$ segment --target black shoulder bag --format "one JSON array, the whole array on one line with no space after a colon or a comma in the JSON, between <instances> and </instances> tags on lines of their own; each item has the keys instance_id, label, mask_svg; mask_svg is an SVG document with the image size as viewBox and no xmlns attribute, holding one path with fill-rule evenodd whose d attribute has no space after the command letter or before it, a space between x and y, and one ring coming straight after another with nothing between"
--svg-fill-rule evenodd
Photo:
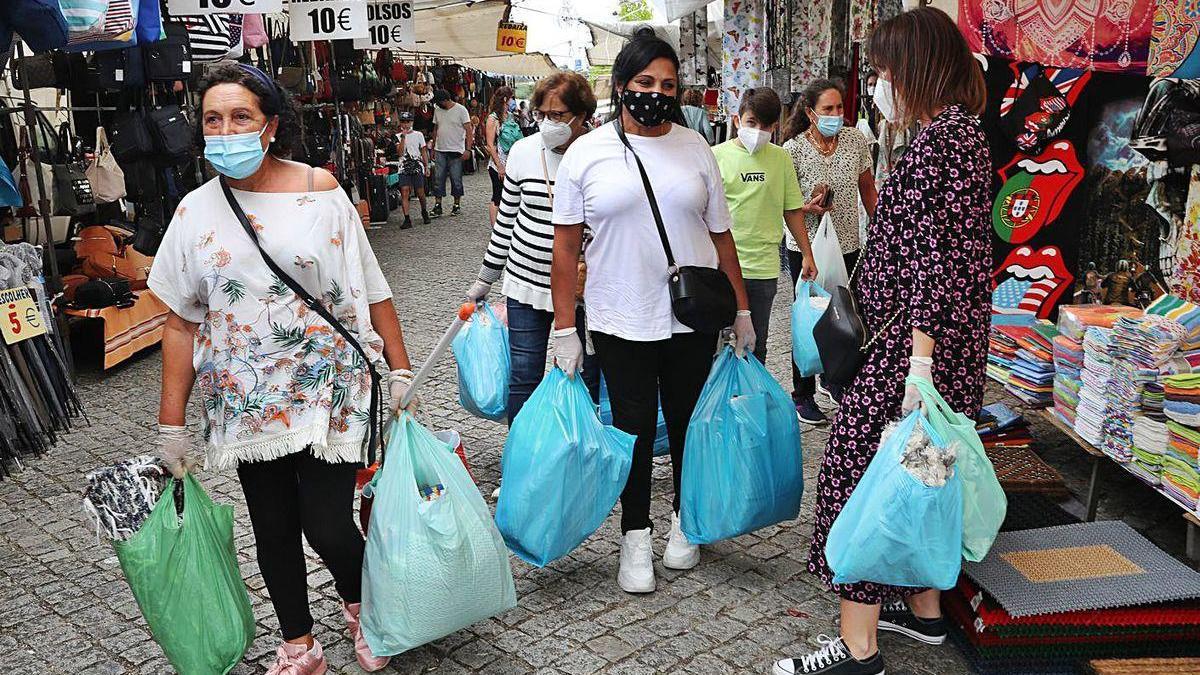
<instances>
[{"instance_id":1,"label":"black shoulder bag","mask_svg":"<svg viewBox=\"0 0 1200 675\"><path fill-rule=\"evenodd\" d=\"M268 268L304 302L308 308L317 314L323 319L355 349L368 369L371 381L371 394L369 412L370 417L369 428L366 444L366 465L374 464L377 446L382 435L382 416L380 411L382 395L382 379L365 350L352 333L316 298L274 262L262 247L254 229L224 178L220 177L220 184L229 205L245 231L255 245Z\"/></svg>"},{"instance_id":2,"label":"black shoulder bag","mask_svg":"<svg viewBox=\"0 0 1200 675\"><path fill-rule=\"evenodd\" d=\"M839 386L848 386L858 373L875 341L884 334L903 312L897 311L871 336L857 308L852 287L859 268L868 253L865 240L857 261L846 286L837 286L831 294L830 304L813 328L813 335L823 367L823 377L827 383Z\"/></svg>"},{"instance_id":3,"label":"black shoulder bag","mask_svg":"<svg viewBox=\"0 0 1200 675\"><path fill-rule=\"evenodd\" d=\"M648 177L639 157L630 144L619 119L613 122L618 137L634 157L639 170L668 264L669 277L668 281L673 313L680 323L698 332L716 334L733 324L737 310L736 299L733 287L727 276L719 269L697 266L678 266L674 258L656 199Z\"/></svg>"}]
</instances>

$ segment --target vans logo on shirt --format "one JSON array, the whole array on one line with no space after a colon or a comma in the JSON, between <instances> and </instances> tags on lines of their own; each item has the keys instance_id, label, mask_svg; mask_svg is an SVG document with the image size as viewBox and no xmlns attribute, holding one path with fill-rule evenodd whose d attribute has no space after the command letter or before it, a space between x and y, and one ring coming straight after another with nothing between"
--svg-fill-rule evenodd
<instances>
[{"instance_id":1,"label":"vans logo on shirt","mask_svg":"<svg viewBox=\"0 0 1200 675\"><path fill-rule=\"evenodd\" d=\"M765 182L765 172L742 172L740 175L741 179L744 183L755 182Z\"/></svg>"}]
</instances>

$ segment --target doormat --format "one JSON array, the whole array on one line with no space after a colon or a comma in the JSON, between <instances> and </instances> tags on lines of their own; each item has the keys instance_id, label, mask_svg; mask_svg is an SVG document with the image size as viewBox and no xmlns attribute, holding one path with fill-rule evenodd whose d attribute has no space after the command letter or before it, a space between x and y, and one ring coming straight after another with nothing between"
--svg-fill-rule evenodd
<instances>
[{"instance_id":1,"label":"doormat","mask_svg":"<svg viewBox=\"0 0 1200 675\"><path fill-rule=\"evenodd\" d=\"M1157 675L1194 675L1200 672L1200 658L1153 658L1149 659L1115 659L1093 660L1089 663L1090 671L1096 675L1144 675L1151 672Z\"/></svg>"},{"instance_id":2,"label":"doormat","mask_svg":"<svg viewBox=\"0 0 1200 675\"><path fill-rule=\"evenodd\" d=\"M1000 533L987 557L979 563L964 562L963 571L1013 617L1033 616L1043 614L1139 605L1187 599L1200 598L1200 574L1164 553L1122 521L1104 521ZM1084 556L1062 554L1082 547L1097 550L1111 550L1113 554Z\"/></svg>"},{"instance_id":3,"label":"doormat","mask_svg":"<svg viewBox=\"0 0 1200 675\"><path fill-rule=\"evenodd\" d=\"M1007 493L1007 512L1001 528L1002 532L1024 530L1079 523L1079 519L1061 508L1055 500L1041 493Z\"/></svg>"}]
</instances>

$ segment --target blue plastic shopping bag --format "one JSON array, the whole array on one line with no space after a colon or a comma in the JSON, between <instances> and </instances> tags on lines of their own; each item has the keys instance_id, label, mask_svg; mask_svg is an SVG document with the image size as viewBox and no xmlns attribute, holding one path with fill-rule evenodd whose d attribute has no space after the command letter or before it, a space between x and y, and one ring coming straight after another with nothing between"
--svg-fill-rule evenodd
<instances>
[{"instance_id":1,"label":"blue plastic shopping bag","mask_svg":"<svg viewBox=\"0 0 1200 675\"><path fill-rule=\"evenodd\" d=\"M657 415L656 434L653 449L654 456L662 456L670 454L669 438L666 424L660 402ZM600 382L599 407L599 416L602 423L611 426L613 422L612 408L605 380L602 375Z\"/></svg>"},{"instance_id":2,"label":"blue plastic shopping bag","mask_svg":"<svg viewBox=\"0 0 1200 675\"><path fill-rule=\"evenodd\" d=\"M391 424L383 464L363 491L365 495L373 494L372 516L369 523L363 568L362 627L368 644L375 655L395 655L430 642L517 606L508 553L483 499L458 455L405 412Z\"/></svg>"},{"instance_id":3,"label":"blue plastic shopping bag","mask_svg":"<svg viewBox=\"0 0 1200 675\"><path fill-rule=\"evenodd\" d=\"M792 306L791 321L792 343L792 358L800 374L807 377L817 375L824 371L813 332L814 328L828 306L829 293L820 286L810 281L800 280L795 289L795 299ZM815 299L818 306L814 306Z\"/></svg>"},{"instance_id":4,"label":"blue plastic shopping bag","mask_svg":"<svg viewBox=\"0 0 1200 675\"><path fill-rule=\"evenodd\" d=\"M501 460L502 486L496 510L496 523L510 549L522 559L540 567L570 553L603 523L625 487L631 464L635 436L602 424L581 377L567 378L561 369L552 368L512 422Z\"/></svg>"},{"instance_id":5,"label":"blue plastic shopping bag","mask_svg":"<svg viewBox=\"0 0 1200 675\"><path fill-rule=\"evenodd\" d=\"M8 167L3 160L0 160L0 207L20 207L24 205L15 178Z\"/></svg>"},{"instance_id":6,"label":"blue plastic shopping bag","mask_svg":"<svg viewBox=\"0 0 1200 675\"><path fill-rule=\"evenodd\" d=\"M680 507L681 529L691 543L705 544L737 536L797 517L803 488L802 451L799 427L792 400L759 361L750 354L740 358L727 346L716 359L691 418L686 440L681 483Z\"/></svg>"},{"instance_id":7,"label":"blue plastic shopping bag","mask_svg":"<svg viewBox=\"0 0 1200 675\"><path fill-rule=\"evenodd\" d=\"M934 443L944 442L934 427L918 412L913 412L901 422L883 442L830 529L825 548L826 559L834 573L833 583L845 584L865 581L900 586L948 589L956 584L961 565L963 511L962 487L957 468L944 485L935 487L925 485L900 464L907 443L917 424L921 424Z\"/></svg>"},{"instance_id":8,"label":"blue plastic shopping bag","mask_svg":"<svg viewBox=\"0 0 1200 675\"><path fill-rule=\"evenodd\" d=\"M505 420L511 369L508 330L498 319L488 303L482 302L469 320L455 337L451 345L457 364L460 403L467 411L476 416L493 421Z\"/></svg>"}]
</instances>

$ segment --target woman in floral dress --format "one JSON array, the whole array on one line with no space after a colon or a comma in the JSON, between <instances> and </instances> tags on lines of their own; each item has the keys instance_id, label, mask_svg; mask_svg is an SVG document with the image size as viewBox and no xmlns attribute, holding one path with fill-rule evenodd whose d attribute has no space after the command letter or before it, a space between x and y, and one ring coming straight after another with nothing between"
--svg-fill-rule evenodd
<instances>
[{"instance_id":1,"label":"woman in floral dress","mask_svg":"<svg viewBox=\"0 0 1200 675\"><path fill-rule=\"evenodd\" d=\"M990 197L991 173L988 145L977 117L986 102L982 73L953 22L938 9L916 9L881 24L870 38L868 54L879 75L878 88L889 88L896 105L880 107L889 121L920 122L921 131L884 185L863 252L864 257L854 288L868 331L881 332L860 372L848 387L833 425L818 479L813 535L807 569L821 579L841 600L840 636L813 653L776 662L774 674L813 673L845 675L876 675L885 671L876 643L876 629L890 630L928 644L940 644L946 637L937 591L886 586L872 583L836 584L824 553L828 532L877 450L884 426L921 404L915 388L905 386L906 375L928 378L954 409L974 417L982 404L991 288Z\"/></svg>"},{"instance_id":2,"label":"woman in floral dress","mask_svg":"<svg viewBox=\"0 0 1200 675\"><path fill-rule=\"evenodd\" d=\"M236 468L253 525L259 569L278 617L283 640L270 673L293 675L323 674L328 667L320 645L313 637L302 535L330 569L363 670L380 670L389 660L371 655L358 624L364 542L352 516L355 480L371 427L372 382L367 364L352 345L268 267L224 195L222 181L227 183L266 253L351 333L372 363L389 374L393 408L406 392L412 373L390 292L355 209L331 174L286 160L299 133L290 96L259 70L243 63L215 68L201 86L199 124L206 159L223 175L190 192L178 206L152 268L148 285L170 309L163 340L163 378L159 417L159 451L177 479L187 471L190 438L184 423L193 383L201 394L202 427L209 469Z\"/></svg>"}]
</instances>

